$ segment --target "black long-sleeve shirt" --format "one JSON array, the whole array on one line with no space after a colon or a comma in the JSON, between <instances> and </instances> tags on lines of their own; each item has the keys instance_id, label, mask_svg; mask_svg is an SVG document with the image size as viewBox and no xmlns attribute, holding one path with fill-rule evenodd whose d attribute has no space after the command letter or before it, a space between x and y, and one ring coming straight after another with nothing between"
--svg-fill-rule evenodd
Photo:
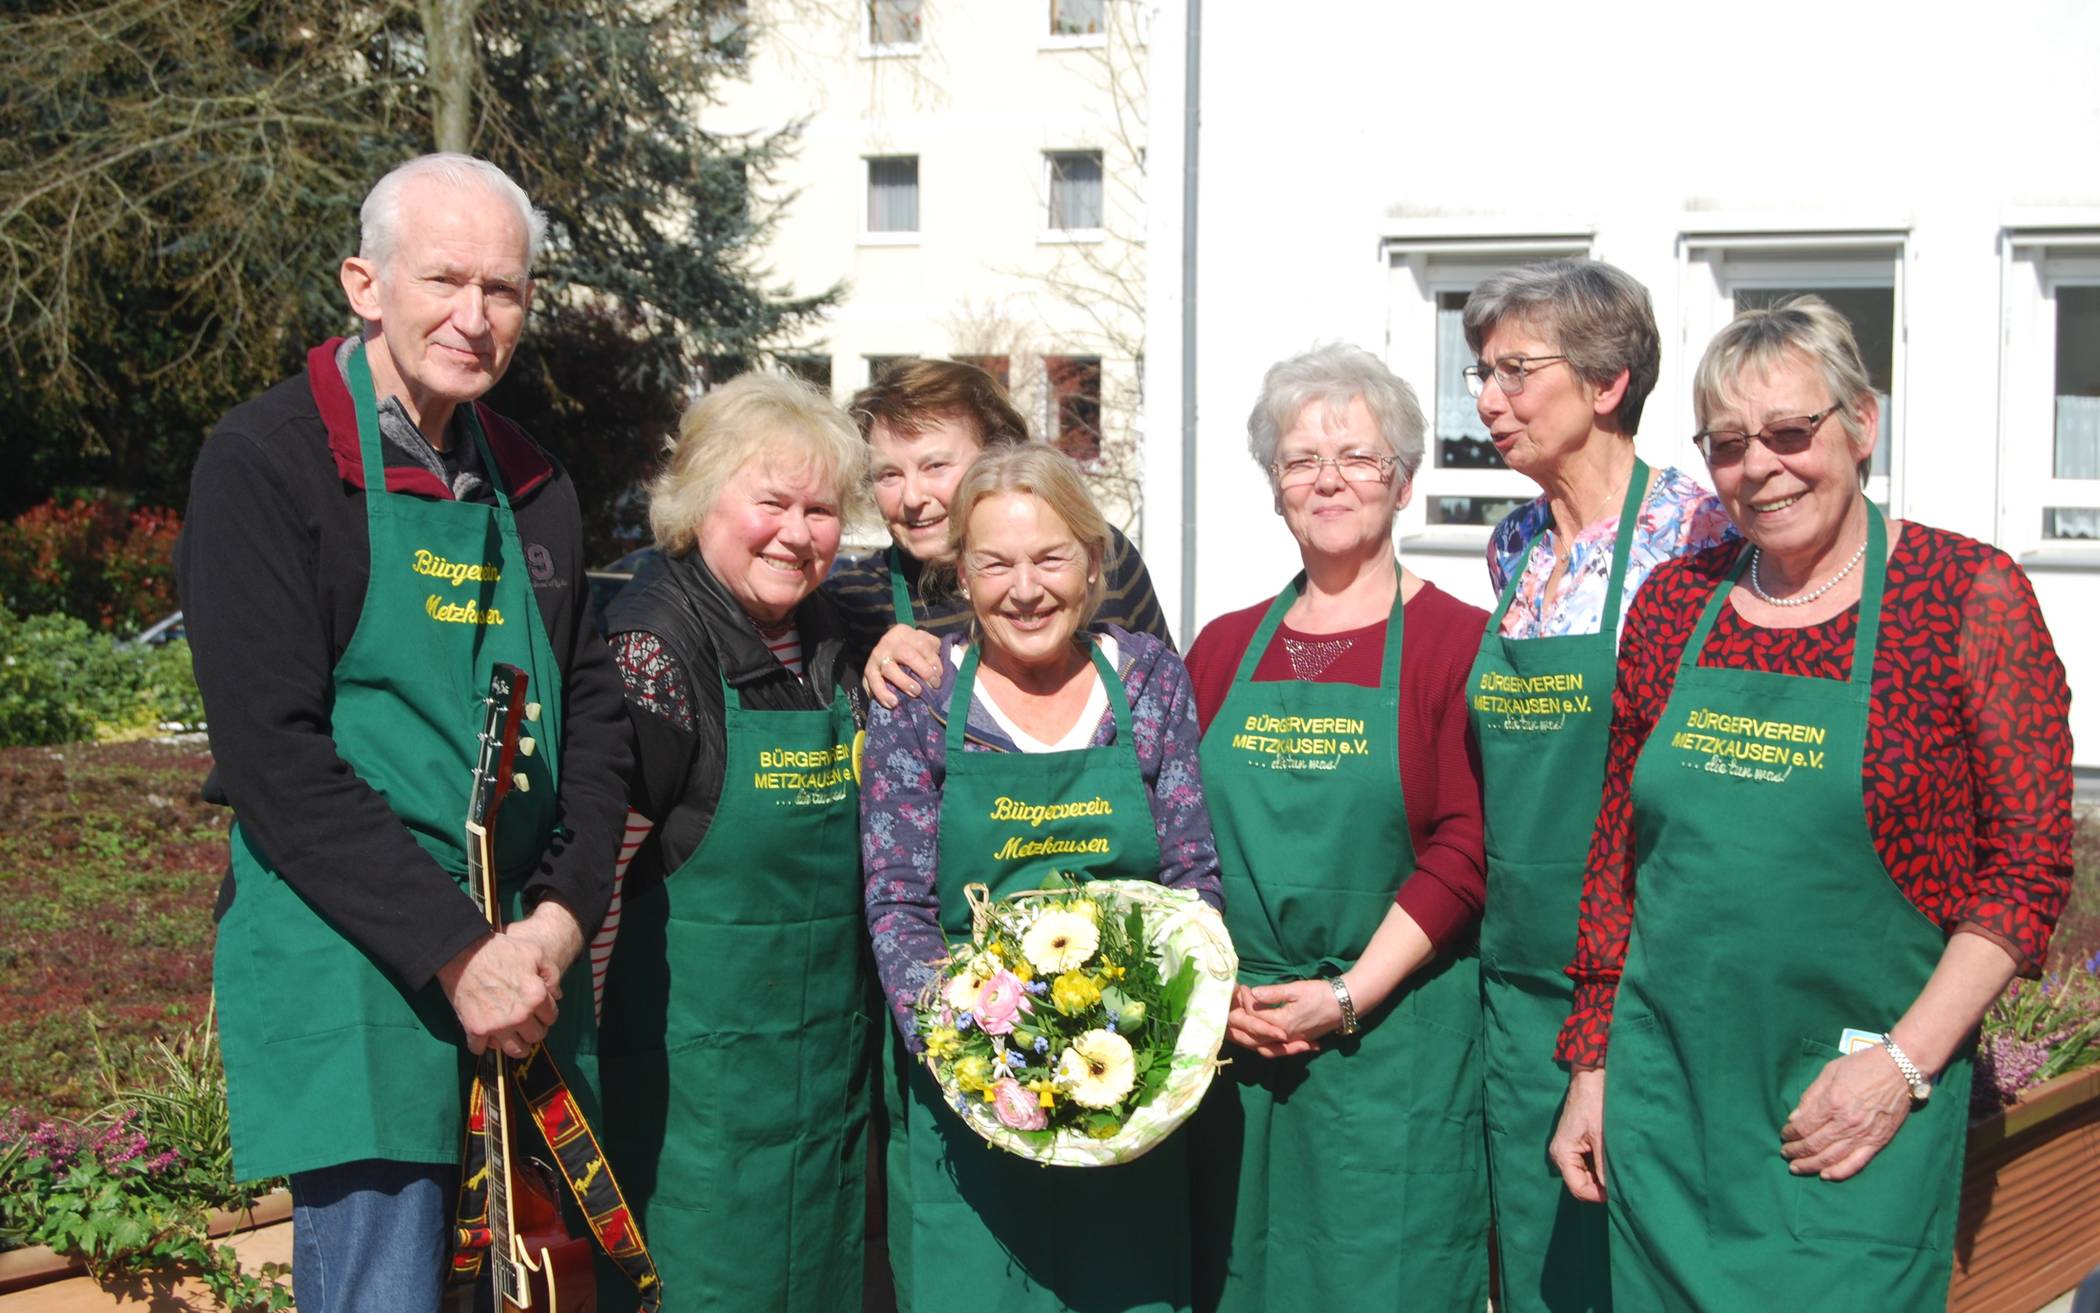
<instances>
[{"instance_id":1,"label":"black long-sleeve shirt","mask_svg":"<svg viewBox=\"0 0 2100 1313\"><path fill-rule=\"evenodd\" d=\"M224 416L199 455L176 559L177 582L216 761L204 797L233 807L243 828L274 868L336 928L409 988L420 988L446 962L489 932L459 884L419 847L376 792L339 756L330 730L331 674L359 621L370 573L370 547L355 419L329 344L312 352L308 369ZM482 410L490 446L510 492L535 600L565 677L557 834L524 888L528 906L551 895L575 914L587 939L605 912L624 810L629 737L620 678L591 622L576 493L565 471L515 428ZM411 454L387 447L388 488L438 498L451 492ZM230 871L220 897L221 914L237 894Z\"/></svg>"}]
</instances>

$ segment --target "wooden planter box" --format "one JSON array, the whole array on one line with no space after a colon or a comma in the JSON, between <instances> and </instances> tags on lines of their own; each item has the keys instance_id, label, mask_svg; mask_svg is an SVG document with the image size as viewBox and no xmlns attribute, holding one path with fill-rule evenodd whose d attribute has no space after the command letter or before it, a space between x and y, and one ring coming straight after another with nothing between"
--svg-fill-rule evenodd
<instances>
[{"instance_id":1,"label":"wooden planter box","mask_svg":"<svg viewBox=\"0 0 2100 1313\"><path fill-rule=\"evenodd\" d=\"M2074 1287L2100 1264L2100 1067L2087 1067L2026 1091L2017 1103L1971 1127L1966 1155L1949 1313L2031 1313Z\"/></svg>"},{"instance_id":2,"label":"wooden planter box","mask_svg":"<svg viewBox=\"0 0 2100 1313\"><path fill-rule=\"evenodd\" d=\"M157 1313L214 1309L218 1306L200 1282L173 1271L165 1278L130 1277L105 1287L87 1275L83 1262L59 1256L46 1246L0 1252L0 1313L85 1313L116 1308L153 1310ZM248 1211L215 1213L210 1226L212 1236L229 1237L245 1268L252 1269L266 1262L290 1263L292 1255L291 1201L288 1193L280 1189L260 1199Z\"/></svg>"}]
</instances>

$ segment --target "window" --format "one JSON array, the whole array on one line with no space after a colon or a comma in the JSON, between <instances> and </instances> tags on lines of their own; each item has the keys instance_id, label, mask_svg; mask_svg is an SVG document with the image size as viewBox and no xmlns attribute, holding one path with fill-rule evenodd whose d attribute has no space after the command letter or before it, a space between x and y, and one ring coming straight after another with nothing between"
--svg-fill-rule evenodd
<instances>
[{"instance_id":1,"label":"window","mask_svg":"<svg viewBox=\"0 0 2100 1313\"><path fill-rule=\"evenodd\" d=\"M1060 233L1098 233L1103 225L1103 156L1099 150L1050 152L1046 152L1048 209L1046 226L1050 231Z\"/></svg>"},{"instance_id":2,"label":"window","mask_svg":"<svg viewBox=\"0 0 2100 1313\"><path fill-rule=\"evenodd\" d=\"M999 383L1002 389L1010 389L1010 358L1005 355L958 355L953 358L958 362L973 365L983 370Z\"/></svg>"},{"instance_id":3,"label":"window","mask_svg":"<svg viewBox=\"0 0 2100 1313\"><path fill-rule=\"evenodd\" d=\"M919 230L919 183L918 156L880 156L867 159L868 191L866 230L868 234L916 234Z\"/></svg>"},{"instance_id":4,"label":"window","mask_svg":"<svg viewBox=\"0 0 2100 1313\"><path fill-rule=\"evenodd\" d=\"M788 354L777 357L776 363L781 371L810 383L828 392L831 388L833 371L832 360L828 355L802 354Z\"/></svg>"},{"instance_id":5,"label":"window","mask_svg":"<svg viewBox=\"0 0 2100 1313\"><path fill-rule=\"evenodd\" d=\"M2055 370L2050 501L2083 499L2087 505L2044 505L2042 533L2045 538L2100 542L2100 283L2066 282L2054 286L2055 330Z\"/></svg>"},{"instance_id":6,"label":"window","mask_svg":"<svg viewBox=\"0 0 2100 1313\"><path fill-rule=\"evenodd\" d=\"M1538 495L1536 484L1508 469L1489 439L1460 370L1475 362L1463 332L1463 309L1475 285L1498 269L1587 252L1587 237L1466 240L1462 238L1388 242L1390 277L1389 366L1414 387L1431 423L1416 493L1402 520L1403 532L1452 529L1471 544L1518 506Z\"/></svg>"},{"instance_id":7,"label":"window","mask_svg":"<svg viewBox=\"0 0 2100 1313\"><path fill-rule=\"evenodd\" d=\"M1809 292L1822 298L1850 321L1881 408L1880 429L1870 467L1867 495L1885 508L1900 514L1902 460L1902 252L1901 234L1868 234L1845 238L1746 236L1688 239L1688 280L1686 290L1688 369L1694 364L1713 334L1743 309L1767 307L1783 299ZM1681 424L1692 425L1688 396Z\"/></svg>"},{"instance_id":8,"label":"window","mask_svg":"<svg viewBox=\"0 0 2100 1313\"><path fill-rule=\"evenodd\" d=\"M1084 464L1098 459L1102 446L1101 363L1098 357L1052 357L1044 357L1051 399L1053 442L1062 450Z\"/></svg>"},{"instance_id":9,"label":"window","mask_svg":"<svg viewBox=\"0 0 2100 1313\"><path fill-rule=\"evenodd\" d=\"M1049 0L1049 31L1052 36L1073 37L1096 35L1105 32L1105 0Z\"/></svg>"},{"instance_id":10,"label":"window","mask_svg":"<svg viewBox=\"0 0 2100 1313\"><path fill-rule=\"evenodd\" d=\"M921 0L865 0L867 53L894 54L914 53L921 40Z\"/></svg>"},{"instance_id":11,"label":"window","mask_svg":"<svg viewBox=\"0 0 2100 1313\"><path fill-rule=\"evenodd\" d=\"M2100 544L2100 233L2049 234L2044 245L2014 235L2006 292L2006 350L2001 402L1999 543L2014 552L2051 548L2089 548Z\"/></svg>"}]
</instances>

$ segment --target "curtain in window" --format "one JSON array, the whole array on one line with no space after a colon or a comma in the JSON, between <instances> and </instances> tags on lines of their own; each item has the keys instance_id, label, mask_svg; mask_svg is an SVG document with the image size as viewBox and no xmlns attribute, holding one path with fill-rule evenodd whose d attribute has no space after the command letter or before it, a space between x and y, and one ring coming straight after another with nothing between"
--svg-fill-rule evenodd
<instances>
[{"instance_id":1,"label":"curtain in window","mask_svg":"<svg viewBox=\"0 0 2100 1313\"><path fill-rule=\"evenodd\" d=\"M868 160L868 209L867 226L869 232L917 232L919 227L918 184L918 161L916 157L887 157Z\"/></svg>"},{"instance_id":2,"label":"curtain in window","mask_svg":"<svg viewBox=\"0 0 2100 1313\"><path fill-rule=\"evenodd\" d=\"M1462 307L1450 308L1439 306L1436 319L1436 376L1433 389L1435 404L1434 432L1440 439L1469 436L1482 431L1475 402L1464 382L1460 370L1473 362L1472 353L1465 340Z\"/></svg>"},{"instance_id":3,"label":"curtain in window","mask_svg":"<svg viewBox=\"0 0 2100 1313\"><path fill-rule=\"evenodd\" d=\"M1102 158L1098 151L1051 154L1049 213L1049 227L1056 231L1097 230L1103 226L1103 181Z\"/></svg>"},{"instance_id":4,"label":"curtain in window","mask_svg":"<svg viewBox=\"0 0 2100 1313\"><path fill-rule=\"evenodd\" d=\"M1051 32L1056 35L1081 35L1099 33L1104 30L1104 0L1051 0Z\"/></svg>"},{"instance_id":5,"label":"curtain in window","mask_svg":"<svg viewBox=\"0 0 2100 1313\"><path fill-rule=\"evenodd\" d=\"M916 44L921 39L921 0L868 0L870 44L877 46Z\"/></svg>"},{"instance_id":6,"label":"curtain in window","mask_svg":"<svg viewBox=\"0 0 2100 1313\"><path fill-rule=\"evenodd\" d=\"M2054 477L2062 479L2100 479L2100 396L2061 395L2056 398L2055 427Z\"/></svg>"}]
</instances>

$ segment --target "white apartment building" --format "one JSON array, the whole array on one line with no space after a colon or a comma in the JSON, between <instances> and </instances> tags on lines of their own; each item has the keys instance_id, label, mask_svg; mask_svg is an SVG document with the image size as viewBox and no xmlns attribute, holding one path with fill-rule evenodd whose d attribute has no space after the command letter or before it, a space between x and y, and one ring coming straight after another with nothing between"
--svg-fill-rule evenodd
<instances>
[{"instance_id":1,"label":"white apartment building","mask_svg":"<svg viewBox=\"0 0 2100 1313\"><path fill-rule=\"evenodd\" d=\"M911 356L971 359L1003 379L1042 433L1086 459L1126 525L1135 529L1136 420L1142 349L1146 11L1122 0L752 0L758 35L747 80L723 88L723 102L703 113L703 126L721 132L771 131L801 121L801 143L768 190L789 203L763 258L773 275L803 296L843 283L844 301L803 341L779 344L775 360L847 398L887 359Z\"/></svg>"},{"instance_id":2,"label":"white apartment building","mask_svg":"<svg viewBox=\"0 0 2100 1313\"><path fill-rule=\"evenodd\" d=\"M1482 8L1359 1L1290 6L1162 0L1150 33L1153 138L1144 552L1177 633L1274 592L1296 569L1296 552L1246 451L1244 421L1269 363L1323 341L1348 340L1380 353L1420 394L1435 431L1397 542L1412 569L1471 602L1492 605L1482 556L1489 525L1536 488L1494 462L1458 371L1471 361L1457 323L1468 290L1493 268L1569 253L1613 261L1649 286L1663 335L1663 368L1637 443L1647 461L1702 474L1689 398L1691 372L1710 335L1740 308L1794 290L1816 290L1851 316L1887 404L1869 492L1895 513L1992 541L2014 555L2032 579L2070 676L2080 775L2100 775L2100 77L2100 7L2083 0L2016 0L1988 7L1780 0L1754 7L1524 0ZM1194 106L1195 154L1181 130Z\"/></svg>"}]
</instances>

